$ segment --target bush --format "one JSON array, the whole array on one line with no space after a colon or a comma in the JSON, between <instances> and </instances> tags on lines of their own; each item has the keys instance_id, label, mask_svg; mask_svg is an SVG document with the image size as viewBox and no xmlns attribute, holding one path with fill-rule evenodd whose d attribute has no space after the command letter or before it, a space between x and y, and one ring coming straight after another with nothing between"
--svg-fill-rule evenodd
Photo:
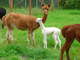
<instances>
[{"instance_id":1,"label":"bush","mask_svg":"<svg viewBox=\"0 0 80 60\"><path fill-rule=\"evenodd\" d=\"M61 6L62 8L71 9L80 9L80 0L61 0Z\"/></svg>"}]
</instances>

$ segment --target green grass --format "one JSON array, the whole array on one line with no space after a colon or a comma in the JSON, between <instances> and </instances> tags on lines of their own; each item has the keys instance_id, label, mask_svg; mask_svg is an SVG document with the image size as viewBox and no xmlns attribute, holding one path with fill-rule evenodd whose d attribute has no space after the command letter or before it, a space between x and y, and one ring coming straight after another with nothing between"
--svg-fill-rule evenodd
<instances>
[{"instance_id":1,"label":"green grass","mask_svg":"<svg viewBox=\"0 0 80 60\"><path fill-rule=\"evenodd\" d=\"M46 49L43 48L43 36L42 36L40 28L35 31L35 37L36 45L37 46L33 47L29 45L28 45L27 41L28 43L27 38L27 31L23 31L16 29L15 28L13 32L14 40L12 44L7 44L6 39L6 34L5 34L7 30L6 31L6 27L5 29L1 29L0 31L1 32L0 35L0 60L59 60L60 56L60 51L58 47L56 48L58 49L54 49L54 43L55 45L53 38L52 40L51 34L48 38L48 48ZM46 21L45 26L48 26L46 27L51 26L49 27L54 26L60 28L61 28L65 25L76 24L80 24L80 10L56 10L52 11L49 11L48 17ZM70 50L71 60L80 60L80 44L75 40L73 44L72 43L72 48ZM42 17L41 10L37 9L33 9L33 15L37 17ZM13 11L19 13L28 14L28 9L24 10L25 9L13 9ZM63 40L62 34L60 37L62 42L62 46L64 44L65 40ZM64 55L64 60L66 60L66 55ZM1 28L1 25L0 27Z\"/></svg>"}]
</instances>

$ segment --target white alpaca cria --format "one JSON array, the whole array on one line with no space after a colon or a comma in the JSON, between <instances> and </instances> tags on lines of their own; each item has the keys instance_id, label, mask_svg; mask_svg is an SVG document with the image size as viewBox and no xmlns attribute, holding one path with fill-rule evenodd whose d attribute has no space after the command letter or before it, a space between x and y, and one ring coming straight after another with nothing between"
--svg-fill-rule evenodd
<instances>
[{"instance_id":1,"label":"white alpaca cria","mask_svg":"<svg viewBox=\"0 0 80 60\"><path fill-rule=\"evenodd\" d=\"M60 49L61 47L61 41L59 37L59 35L61 31L59 28L53 27L45 27L43 23L42 22L42 18L37 18L36 22L40 24L40 27L42 31L43 37L44 35L44 41L43 39L44 44L44 48L47 48L47 35L51 34L52 32L52 36L54 39L56 44L55 45L55 49L58 44L59 44Z\"/></svg>"}]
</instances>

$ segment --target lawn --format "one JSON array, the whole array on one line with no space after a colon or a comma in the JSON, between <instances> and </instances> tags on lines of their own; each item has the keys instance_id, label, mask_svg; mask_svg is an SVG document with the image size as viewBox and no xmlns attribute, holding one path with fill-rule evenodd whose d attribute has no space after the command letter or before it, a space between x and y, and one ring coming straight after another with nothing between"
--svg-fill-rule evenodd
<instances>
[{"instance_id":1,"label":"lawn","mask_svg":"<svg viewBox=\"0 0 80 60\"><path fill-rule=\"evenodd\" d=\"M1 34L0 32L0 60L59 60L60 58L60 51L58 47L55 49L54 48L54 39L53 41L51 34L48 38L48 48L46 49L43 48L43 36L42 36L40 28L36 30L35 31L35 37L36 45L37 46L33 47L30 45L28 45L27 37L27 33L26 31L22 31L15 28L13 32L14 39L13 43L9 44L7 44L6 38L6 34L5 34L7 30L6 29L7 28L1 29L0 30ZM80 10L65 10L59 9L61 10L57 10L49 11L48 17L46 21L45 26L50 27L48 26L52 27L51 26L60 28L60 29L64 27L62 26L73 24L80 24ZM72 48L70 50L71 60L80 60L80 44L75 40L73 44L72 43ZM39 10L34 9L33 8L33 13L32 14L37 17L42 17L43 13L42 15L41 10L37 9ZM28 14L27 9L26 10L22 9L13 9L13 11L19 13ZM62 36L61 34L60 37L60 38L62 42L62 46L64 44L65 40ZM66 60L66 55L64 55L64 60ZM34 12L35 10L37 11L35 12ZM1 24L0 27L1 28Z\"/></svg>"}]
</instances>

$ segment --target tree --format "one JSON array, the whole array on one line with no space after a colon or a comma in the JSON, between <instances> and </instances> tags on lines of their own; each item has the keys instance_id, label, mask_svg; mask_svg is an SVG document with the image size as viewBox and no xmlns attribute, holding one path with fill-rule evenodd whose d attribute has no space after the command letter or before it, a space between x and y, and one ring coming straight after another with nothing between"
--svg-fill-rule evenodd
<instances>
[{"instance_id":1,"label":"tree","mask_svg":"<svg viewBox=\"0 0 80 60\"><path fill-rule=\"evenodd\" d=\"M9 0L9 7L12 8L13 8L13 0Z\"/></svg>"},{"instance_id":2,"label":"tree","mask_svg":"<svg viewBox=\"0 0 80 60\"><path fill-rule=\"evenodd\" d=\"M32 4L32 0L29 0L29 14L31 15Z\"/></svg>"}]
</instances>

